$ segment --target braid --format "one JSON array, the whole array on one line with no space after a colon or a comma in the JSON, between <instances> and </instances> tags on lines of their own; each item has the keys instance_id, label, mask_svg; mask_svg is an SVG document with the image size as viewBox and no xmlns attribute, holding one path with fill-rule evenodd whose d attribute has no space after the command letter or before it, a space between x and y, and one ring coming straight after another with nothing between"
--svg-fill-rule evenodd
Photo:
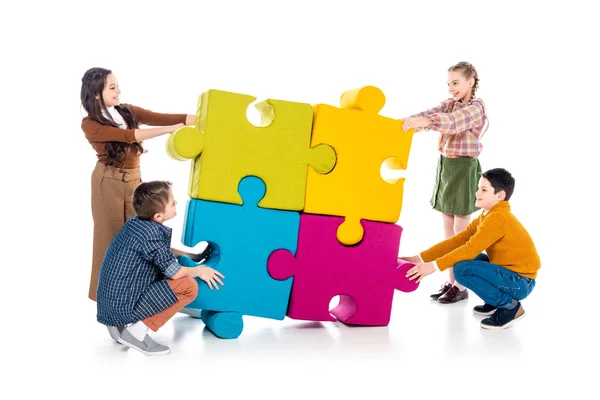
<instances>
[{"instance_id":1,"label":"braid","mask_svg":"<svg viewBox=\"0 0 600 400\"><path fill-rule=\"evenodd\" d=\"M474 77L474 84L472 88L472 95L474 99L476 91L479 87L479 79L476 71L475 70Z\"/></svg>"}]
</instances>

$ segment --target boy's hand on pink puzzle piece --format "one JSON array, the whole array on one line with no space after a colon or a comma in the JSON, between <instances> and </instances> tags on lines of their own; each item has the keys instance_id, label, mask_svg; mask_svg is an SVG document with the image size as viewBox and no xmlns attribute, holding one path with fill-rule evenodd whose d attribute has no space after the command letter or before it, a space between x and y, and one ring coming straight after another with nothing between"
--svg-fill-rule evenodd
<instances>
[{"instance_id":1,"label":"boy's hand on pink puzzle piece","mask_svg":"<svg viewBox=\"0 0 600 400\"><path fill-rule=\"evenodd\" d=\"M198 269L198 277L206 282L211 290L214 288L219 289L217 283L219 283L223 286L222 280L218 278L224 278L224 276L219 272L210 267L204 266L199 266Z\"/></svg>"},{"instance_id":2,"label":"boy's hand on pink puzzle piece","mask_svg":"<svg viewBox=\"0 0 600 400\"><path fill-rule=\"evenodd\" d=\"M410 281L417 279L417 283L421 281L423 277L429 275L435 271L435 267L434 267L433 263L429 262L427 263L423 263L417 264L408 270L406 276Z\"/></svg>"}]
</instances>

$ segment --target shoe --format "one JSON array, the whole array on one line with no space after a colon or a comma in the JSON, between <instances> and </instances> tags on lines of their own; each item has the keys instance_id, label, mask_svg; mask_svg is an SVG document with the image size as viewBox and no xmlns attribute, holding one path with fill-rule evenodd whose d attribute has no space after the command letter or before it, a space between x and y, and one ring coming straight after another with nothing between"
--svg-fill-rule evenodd
<instances>
[{"instance_id":1,"label":"shoe","mask_svg":"<svg viewBox=\"0 0 600 400\"><path fill-rule=\"evenodd\" d=\"M121 334L118 340L120 344L121 343L126 346L137 350L146 355L151 356L165 355L170 353L171 351L169 347L160 344L156 342L147 334L142 342L138 340L126 329L124 329Z\"/></svg>"},{"instance_id":2,"label":"shoe","mask_svg":"<svg viewBox=\"0 0 600 400\"><path fill-rule=\"evenodd\" d=\"M496 307L486 303L482 304L484 305L479 305L474 307L473 310L474 314L485 316L488 316L494 313L497 309Z\"/></svg>"},{"instance_id":3,"label":"shoe","mask_svg":"<svg viewBox=\"0 0 600 400\"><path fill-rule=\"evenodd\" d=\"M505 309L499 308L488 318L483 319L480 324L482 328L487 329L493 329L498 330L507 328L515 322L525 316L525 312L519 301L517 305L514 309Z\"/></svg>"},{"instance_id":4,"label":"shoe","mask_svg":"<svg viewBox=\"0 0 600 400\"><path fill-rule=\"evenodd\" d=\"M446 304L454 303L468 298L468 292L467 288L461 291L457 286L453 286L437 300L441 303Z\"/></svg>"},{"instance_id":5,"label":"shoe","mask_svg":"<svg viewBox=\"0 0 600 400\"><path fill-rule=\"evenodd\" d=\"M116 341L118 342L119 337L125 328L124 324L119 326L107 326L107 328L111 337Z\"/></svg>"},{"instance_id":6,"label":"shoe","mask_svg":"<svg viewBox=\"0 0 600 400\"><path fill-rule=\"evenodd\" d=\"M437 293L430 295L431 298L437 300L449 290L452 286L450 283L446 282Z\"/></svg>"}]
</instances>

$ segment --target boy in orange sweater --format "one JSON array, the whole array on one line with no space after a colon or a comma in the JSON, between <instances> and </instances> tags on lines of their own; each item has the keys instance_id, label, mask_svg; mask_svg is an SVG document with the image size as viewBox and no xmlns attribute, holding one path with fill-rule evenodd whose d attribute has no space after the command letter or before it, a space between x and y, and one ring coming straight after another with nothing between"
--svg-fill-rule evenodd
<instances>
[{"instance_id":1,"label":"boy in orange sweater","mask_svg":"<svg viewBox=\"0 0 600 400\"><path fill-rule=\"evenodd\" d=\"M525 313L520 301L528 296L535 286L535 280L541 264L536 248L528 232L511 212L509 201L514 189L515 181L509 172L501 168L485 171L480 178L476 195L476 206L482 209L482 213L461 232L450 238L441 242L416 256L400 258L416 265L407 272L407 278L418 281L437 270L442 271L453 266L456 281L473 291L484 301L483 305L474 307L474 314L489 316L481 321L481 327L488 329L504 329L523 317Z\"/></svg>"}]
</instances>

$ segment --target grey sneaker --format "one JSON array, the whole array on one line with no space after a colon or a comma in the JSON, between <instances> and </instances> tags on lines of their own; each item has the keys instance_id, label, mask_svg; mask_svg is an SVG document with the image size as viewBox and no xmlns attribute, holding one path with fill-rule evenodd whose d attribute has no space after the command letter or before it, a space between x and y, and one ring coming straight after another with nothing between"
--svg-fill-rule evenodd
<instances>
[{"instance_id":1,"label":"grey sneaker","mask_svg":"<svg viewBox=\"0 0 600 400\"><path fill-rule=\"evenodd\" d=\"M120 326L107 326L107 328L111 337L116 341L118 342L119 337L121 333L125 328L124 324Z\"/></svg>"},{"instance_id":2,"label":"grey sneaker","mask_svg":"<svg viewBox=\"0 0 600 400\"><path fill-rule=\"evenodd\" d=\"M126 329L124 329L121 334L118 340L120 343L126 346L137 350L146 355L150 356L165 355L170 353L171 351L169 347L160 344L151 339L149 335L146 335L143 341L138 340Z\"/></svg>"}]
</instances>

